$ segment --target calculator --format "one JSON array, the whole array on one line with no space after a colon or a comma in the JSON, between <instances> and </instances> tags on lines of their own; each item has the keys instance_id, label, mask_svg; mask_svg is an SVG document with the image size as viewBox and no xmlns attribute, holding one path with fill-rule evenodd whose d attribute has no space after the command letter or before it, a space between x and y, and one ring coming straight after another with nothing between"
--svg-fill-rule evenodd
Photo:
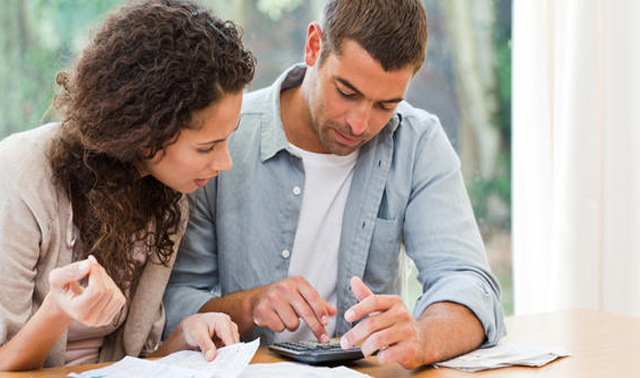
<instances>
[{"instance_id":1,"label":"calculator","mask_svg":"<svg viewBox=\"0 0 640 378\"><path fill-rule=\"evenodd\" d=\"M314 364L321 363L342 362L364 358L360 347L356 346L346 350L341 348L339 339L332 339L329 343L325 344L317 341L285 342L281 342L273 344L268 347L270 350L279 354L302 362Z\"/></svg>"}]
</instances>

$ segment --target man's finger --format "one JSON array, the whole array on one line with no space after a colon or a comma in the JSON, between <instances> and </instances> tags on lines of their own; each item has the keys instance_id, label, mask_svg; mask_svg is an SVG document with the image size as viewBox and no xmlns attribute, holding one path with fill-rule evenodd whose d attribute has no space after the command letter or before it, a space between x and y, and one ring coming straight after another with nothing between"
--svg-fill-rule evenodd
<instances>
[{"instance_id":1,"label":"man's finger","mask_svg":"<svg viewBox=\"0 0 640 378\"><path fill-rule=\"evenodd\" d=\"M282 332L285 328L285 327L278 315L271 306L268 310L260 309L254 312L253 317L253 321L256 326L268 328L276 332Z\"/></svg>"},{"instance_id":2,"label":"man's finger","mask_svg":"<svg viewBox=\"0 0 640 378\"><path fill-rule=\"evenodd\" d=\"M403 301L398 296L390 295L374 295L367 297L347 310L345 314L345 320L352 322L356 321L368 315L373 315L373 314L386 311L398 304L398 301Z\"/></svg>"},{"instance_id":3,"label":"man's finger","mask_svg":"<svg viewBox=\"0 0 640 378\"><path fill-rule=\"evenodd\" d=\"M317 318L323 325L327 325L329 322L328 316L335 316L337 313L337 309L332 306L323 298L319 294L310 284L299 286L298 290L304 299L309 305L314 312Z\"/></svg>"},{"instance_id":4,"label":"man's finger","mask_svg":"<svg viewBox=\"0 0 640 378\"><path fill-rule=\"evenodd\" d=\"M389 312L383 312L381 313L373 314L363 320L342 336L340 343L343 348L346 349L353 347L363 340L367 340L371 335L391 327L397 322L396 316ZM378 346L384 345L389 342L386 340ZM376 344L378 343L374 340Z\"/></svg>"},{"instance_id":5,"label":"man's finger","mask_svg":"<svg viewBox=\"0 0 640 378\"><path fill-rule=\"evenodd\" d=\"M278 298L278 301L272 304L275 312L286 329L290 331L294 331L298 328L300 323L298 310L296 309L297 303L300 299L298 301L292 300L288 301L282 298Z\"/></svg>"},{"instance_id":6,"label":"man's finger","mask_svg":"<svg viewBox=\"0 0 640 378\"><path fill-rule=\"evenodd\" d=\"M291 301L295 312L304 322L318 340L324 343L329 342L329 338L321 317L320 319L313 309L310 303L307 302L304 297L298 294ZM323 318L328 316L323 314Z\"/></svg>"},{"instance_id":7,"label":"man's finger","mask_svg":"<svg viewBox=\"0 0 640 378\"><path fill-rule=\"evenodd\" d=\"M353 293L357 300L361 301L367 297L372 296L373 292L369 289L359 277L355 276L350 280L350 286Z\"/></svg>"},{"instance_id":8,"label":"man's finger","mask_svg":"<svg viewBox=\"0 0 640 378\"><path fill-rule=\"evenodd\" d=\"M371 355L379 350L382 351L386 350L390 347L401 341L405 335L395 327L389 327L383 327L375 331L373 331L364 338L362 338L363 342L361 346L361 350L365 356Z\"/></svg>"}]
</instances>

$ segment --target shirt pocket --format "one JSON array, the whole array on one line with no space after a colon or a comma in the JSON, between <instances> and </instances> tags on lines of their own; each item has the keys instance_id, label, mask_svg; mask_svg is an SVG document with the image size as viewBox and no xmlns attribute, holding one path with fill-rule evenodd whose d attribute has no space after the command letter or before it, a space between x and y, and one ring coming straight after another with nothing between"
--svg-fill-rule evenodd
<instances>
[{"instance_id":1,"label":"shirt pocket","mask_svg":"<svg viewBox=\"0 0 640 378\"><path fill-rule=\"evenodd\" d=\"M394 294L398 293L400 280L399 273L399 255L402 239L402 226L400 221L396 219L392 220L378 218L376 219L370 246L365 272L364 279L370 289L376 293Z\"/></svg>"}]
</instances>

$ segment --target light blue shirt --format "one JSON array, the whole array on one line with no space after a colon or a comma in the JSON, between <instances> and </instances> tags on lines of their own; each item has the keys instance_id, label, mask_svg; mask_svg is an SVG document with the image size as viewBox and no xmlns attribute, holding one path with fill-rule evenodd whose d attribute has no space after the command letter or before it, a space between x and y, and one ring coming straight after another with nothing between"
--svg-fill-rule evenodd
<instances>
[{"instance_id":1,"label":"light blue shirt","mask_svg":"<svg viewBox=\"0 0 640 378\"><path fill-rule=\"evenodd\" d=\"M403 101L389 122L378 135L360 149L344 213L339 252L336 337L352 328L344 319L344 312L357 302L349 287L350 277L359 276L374 293L399 294L399 255L402 242L418 269L423 293L418 299L413 313L416 318L431 304L445 301L459 303L469 308L483 324L487 340L485 346L494 345L505 333L498 284L488 266L486 255L461 175L459 160L436 117ZM286 278L300 211L304 186L304 171L301 159L289 146L280 117L280 91L301 84L305 69L302 64L288 70L270 87L248 94L244 98L240 124L228 143L234 166L190 197L191 209L189 226L183 239L164 299L167 313L165 335L169 334L183 318L196 312L212 298L265 285ZM256 327L246 338L263 337L263 342L272 343L273 331Z\"/></svg>"}]
</instances>

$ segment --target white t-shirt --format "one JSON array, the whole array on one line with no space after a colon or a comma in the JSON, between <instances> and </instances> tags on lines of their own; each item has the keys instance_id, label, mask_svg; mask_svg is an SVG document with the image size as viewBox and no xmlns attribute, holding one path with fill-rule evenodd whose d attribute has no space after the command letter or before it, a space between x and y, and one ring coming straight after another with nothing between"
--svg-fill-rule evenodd
<instances>
[{"instance_id":1,"label":"white t-shirt","mask_svg":"<svg viewBox=\"0 0 640 378\"><path fill-rule=\"evenodd\" d=\"M335 307L337 303L337 290L338 255L343 215L356 161L358 156L358 150L345 156L309 152L289 144L302 158L305 174L305 179L300 216L292 250L288 273L289 277L297 275L304 277L318 292L326 300ZM276 335L275 342L288 341L312 340L316 338L302 320L301 325L295 332L285 331ZM329 337L334 337L336 321L334 316L326 327Z\"/></svg>"}]
</instances>

